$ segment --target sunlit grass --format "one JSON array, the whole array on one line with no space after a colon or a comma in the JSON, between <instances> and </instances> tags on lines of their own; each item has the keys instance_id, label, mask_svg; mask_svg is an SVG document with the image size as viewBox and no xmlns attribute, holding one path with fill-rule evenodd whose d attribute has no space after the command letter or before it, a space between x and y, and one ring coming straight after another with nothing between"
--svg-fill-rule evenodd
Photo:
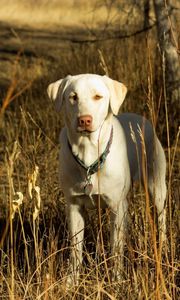
<instances>
[{"instance_id":1,"label":"sunlit grass","mask_svg":"<svg viewBox=\"0 0 180 300\"><path fill-rule=\"evenodd\" d=\"M11 24L20 27L25 26L29 26L35 29L46 29L50 30L54 28L54 29L61 30L65 28L65 27L72 28L72 26L79 28L86 28L87 25L94 27L106 20L108 12L106 7L102 5L96 5L97 1L85 1L87 0L73 1L69 0L65 1L60 1L56 0L50 1L42 0L38 1L30 0L32 1L20 0L11 0L7 1L1 0L0 20ZM117 14L117 9L113 8L112 13L114 16L116 12Z\"/></svg>"},{"instance_id":2,"label":"sunlit grass","mask_svg":"<svg viewBox=\"0 0 180 300\"><path fill-rule=\"evenodd\" d=\"M178 254L179 224L179 212L178 207L179 195L179 131L172 135L170 130L179 120L171 120L169 113L169 105L162 93L165 83L163 79L163 70L153 31L149 39L143 35L129 39L93 44L72 45L63 52L57 52L57 60L48 62L42 57L43 71L37 76L37 60L33 61L34 66L30 74L23 55L17 55L12 64L11 80L7 89L3 91L3 99L0 111L0 133L1 137L0 152L0 295L4 299L104 299L130 299L135 300L154 299L178 299L180 292L178 284L179 258ZM86 218L84 253L84 261L81 271L80 284L67 289L66 282L69 270L69 248L67 222L65 215L65 200L58 182L58 136L63 124L62 117L56 114L52 104L48 100L46 89L49 83L68 74L86 73L87 72L103 74L108 72L109 76L125 83L128 87L129 92L121 110L137 112L144 114L151 120L164 147L167 160L167 183L168 187L167 208L167 244L162 249L158 241L158 234L149 222L156 222L156 213L153 208L153 203L148 201L148 193L135 185L133 191L129 194L128 233L125 247L123 280L110 282L114 258L109 256L109 231L110 223L108 210L102 211L103 247L99 244L99 234L98 211L89 211ZM30 22L37 26L49 26L55 13L53 22L57 22L62 13L67 16L67 25L78 23L77 8L74 8L75 16L69 21L69 14L73 11L67 12L73 1L68 1L66 6L61 5L61 10L54 11L54 7L61 1L53 1L53 5L48 12L49 20L44 16L38 16L37 5L42 5L40 15L46 13L49 1L41 2L37 1L32 13L28 8L26 13L25 4L31 6L33 2L17 1L1 2L2 8L0 15L6 20L21 24ZM82 11L89 11L89 4L79 1ZM82 17L82 23L86 18L85 13ZM5 11L6 6L9 5L9 11Z\"/></svg>"}]
</instances>

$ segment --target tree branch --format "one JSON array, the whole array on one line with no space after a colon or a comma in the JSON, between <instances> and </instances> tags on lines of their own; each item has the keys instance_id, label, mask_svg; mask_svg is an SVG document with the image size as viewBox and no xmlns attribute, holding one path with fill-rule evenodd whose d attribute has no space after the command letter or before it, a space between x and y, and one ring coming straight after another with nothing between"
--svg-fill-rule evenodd
<instances>
[{"instance_id":1,"label":"tree branch","mask_svg":"<svg viewBox=\"0 0 180 300\"><path fill-rule=\"evenodd\" d=\"M154 27L156 26L156 22L151 25L145 28L140 29L134 32L125 34L116 34L112 36L97 37L90 39L83 39L83 40L76 38L71 40L72 43L95 43L101 41L105 41L119 39L124 39L132 37L140 34L144 32L146 32L150 30Z\"/></svg>"}]
</instances>

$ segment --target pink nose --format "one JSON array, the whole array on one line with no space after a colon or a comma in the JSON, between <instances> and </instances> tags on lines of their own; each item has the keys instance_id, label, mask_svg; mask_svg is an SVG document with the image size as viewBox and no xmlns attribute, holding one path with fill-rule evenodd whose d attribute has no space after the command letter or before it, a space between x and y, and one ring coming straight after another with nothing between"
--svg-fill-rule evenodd
<instances>
[{"instance_id":1,"label":"pink nose","mask_svg":"<svg viewBox=\"0 0 180 300\"><path fill-rule=\"evenodd\" d=\"M90 129L92 125L92 121L93 119L91 115L85 115L78 117L78 124L81 128L86 129Z\"/></svg>"}]
</instances>

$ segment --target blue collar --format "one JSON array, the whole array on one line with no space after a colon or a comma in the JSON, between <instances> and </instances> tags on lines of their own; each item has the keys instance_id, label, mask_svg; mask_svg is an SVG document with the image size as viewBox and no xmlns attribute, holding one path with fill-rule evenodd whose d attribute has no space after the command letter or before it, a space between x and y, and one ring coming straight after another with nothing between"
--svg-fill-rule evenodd
<instances>
[{"instance_id":1,"label":"blue collar","mask_svg":"<svg viewBox=\"0 0 180 300\"><path fill-rule=\"evenodd\" d=\"M112 126L109 140L103 153L92 163L89 167L85 165L83 161L77 156L79 155L74 155L73 151L72 153L72 148L68 140L68 143L69 147L73 156L78 163L86 170L87 174L87 176L91 176L91 175L96 173L99 169L102 169L106 160L108 153L109 155L111 144L112 144L113 134L113 126Z\"/></svg>"}]
</instances>

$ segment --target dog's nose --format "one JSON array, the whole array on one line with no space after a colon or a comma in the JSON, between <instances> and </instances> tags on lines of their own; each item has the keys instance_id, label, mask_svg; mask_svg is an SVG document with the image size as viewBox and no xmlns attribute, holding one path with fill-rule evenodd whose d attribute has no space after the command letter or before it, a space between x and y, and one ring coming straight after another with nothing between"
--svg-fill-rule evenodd
<instances>
[{"instance_id":1,"label":"dog's nose","mask_svg":"<svg viewBox=\"0 0 180 300\"><path fill-rule=\"evenodd\" d=\"M86 129L90 129L92 124L92 121L93 119L91 115L85 115L78 117L78 124L81 128Z\"/></svg>"}]
</instances>

